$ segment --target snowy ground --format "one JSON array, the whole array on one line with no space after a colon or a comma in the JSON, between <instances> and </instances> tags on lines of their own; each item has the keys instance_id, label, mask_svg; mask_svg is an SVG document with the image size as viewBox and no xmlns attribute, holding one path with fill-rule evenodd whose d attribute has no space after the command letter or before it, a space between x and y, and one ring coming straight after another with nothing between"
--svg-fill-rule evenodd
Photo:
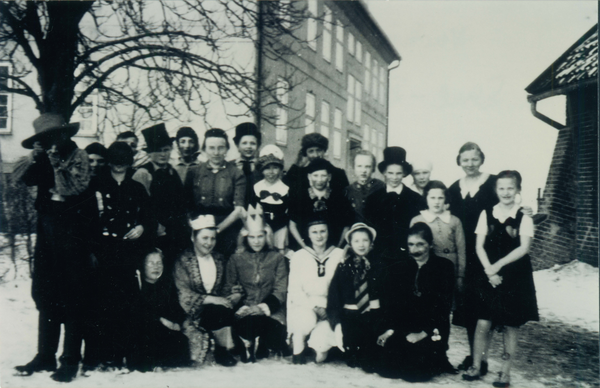
<instances>
[{"instance_id":1,"label":"snowy ground","mask_svg":"<svg viewBox=\"0 0 600 388\"><path fill-rule=\"evenodd\" d=\"M184 369L155 373L143 373L93 372L88 377L80 376L71 383L71 387L307 387L447 387L451 386L490 387L495 378L492 373L479 382L465 383L460 376L442 375L428 383L411 384L395 380L390 380L349 368L339 362L298 366L292 365L290 358L279 360L264 360L254 364L240 364L233 368L226 368L209 363L197 369ZM37 313L30 297L30 282L22 251L17 255L18 267L16 274L5 251L0 256L0 275L5 274L0 285L0 387L53 387L62 385L51 380L49 372L35 374L29 377L14 376L14 366L28 361L34 356L36 349ZM548 326L553 322L569 327L576 325L582 328L581 332L597 342L599 306L598 295L598 269L582 263L572 263L534 273L542 322L533 324ZM522 368L516 366L512 374L512 387L571 386L585 387L598 386L597 382L586 383L580 382L575 378L554 373L546 377L530 372L544 367L532 365ZM467 353L466 334L462 328L454 327L450 341L449 359L456 366ZM491 354L490 370L499 370L499 349ZM523 346L523 364L530 363L527 346ZM501 348L497 338L493 347ZM527 330L536 333L536 325ZM3 242L0 237L0 248Z\"/></svg>"}]
</instances>

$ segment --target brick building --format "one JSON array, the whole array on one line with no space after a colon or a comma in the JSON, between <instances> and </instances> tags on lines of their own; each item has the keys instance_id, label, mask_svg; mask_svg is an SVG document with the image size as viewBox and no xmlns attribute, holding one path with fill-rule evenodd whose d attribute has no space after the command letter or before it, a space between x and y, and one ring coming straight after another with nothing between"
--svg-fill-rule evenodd
<instances>
[{"instance_id":1,"label":"brick building","mask_svg":"<svg viewBox=\"0 0 600 388\"><path fill-rule=\"evenodd\" d=\"M547 215L547 219L538 226L531 251L537 267L548 267L552 265L578 260L597 266L598 262L598 33L596 25L582 37L526 88L533 115L559 131L557 140L543 196L540 202L539 212ZM566 95L566 124L563 125L536 111L536 102L557 95Z\"/></svg>"}]
</instances>

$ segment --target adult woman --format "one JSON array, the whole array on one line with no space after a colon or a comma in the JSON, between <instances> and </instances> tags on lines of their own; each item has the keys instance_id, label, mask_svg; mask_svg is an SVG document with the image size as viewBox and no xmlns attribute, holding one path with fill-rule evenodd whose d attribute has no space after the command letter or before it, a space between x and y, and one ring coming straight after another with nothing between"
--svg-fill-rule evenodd
<instances>
[{"instance_id":1,"label":"adult woman","mask_svg":"<svg viewBox=\"0 0 600 388\"><path fill-rule=\"evenodd\" d=\"M534 233L533 220L519 211L520 207L516 199L521 189L521 175L516 171L503 171L498 174L496 185L496 193L500 202L492 208L487 208L481 213L476 231L477 238L476 243L477 254L487 276L487 281L478 284L480 299L477 310L478 319L474 345L473 366L462 376L466 380L471 381L479 379L481 372L481 362L483 354L488 352L490 333L492 326L503 328L504 344L503 364L498 380L493 383L495 387L508 387L510 383L510 372L517 347L518 328L528 321L538 321L538 315L535 290L530 259L528 253Z\"/></svg>"},{"instance_id":2,"label":"adult woman","mask_svg":"<svg viewBox=\"0 0 600 388\"><path fill-rule=\"evenodd\" d=\"M478 145L469 141L460 148L456 161L458 165L462 168L466 175L452 184L448 190L451 213L462 221L465 236L466 256L464 287L464 292L457 305L452 322L466 328L471 352L458 368L462 370L468 369L472 364L473 344L476 325L477 321L475 305L476 301L476 285L480 279L486 278L475 250L475 230L480 213L486 208L494 206L498 201L494 188L496 177L480 171L480 167L484 162L485 156ZM482 364L481 375L487 374L487 363L485 359Z\"/></svg>"},{"instance_id":3,"label":"adult woman","mask_svg":"<svg viewBox=\"0 0 600 388\"><path fill-rule=\"evenodd\" d=\"M246 350L240 359L244 362L253 362L257 359L268 357L270 350L279 353L283 352L285 340L285 303L287 291L287 279L288 273L284 256L272 248L271 237L267 232L266 225L261 216L255 214L254 218L248 217L245 226L242 230L244 251L233 255L228 262L226 274L225 292L230 293L230 297L237 309L235 315L237 319L234 325L234 331L243 340ZM259 345L255 355L255 340L259 336Z\"/></svg>"},{"instance_id":4,"label":"adult woman","mask_svg":"<svg viewBox=\"0 0 600 388\"><path fill-rule=\"evenodd\" d=\"M177 292L171 278L163 275L164 265L164 257L161 250L154 248L149 251L145 257L141 269L137 271L137 281L135 285L138 290L131 304L130 338L132 339L131 348L127 358L128 368L133 370L150 371L157 367L171 367L186 366L190 364L188 340L181 332L181 328L186 316L177 299Z\"/></svg>"},{"instance_id":5,"label":"adult woman","mask_svg":"<svg viewBox=\"0 0 600 388\"><path fill-rule=\"evenodd\" d=\"M193 249L185 251L175 264L174 275L175 281L178 291L180 305L187 314L187 318L183 326L184 333L190 340L191 355L192 361L203 362L208 346L205 331L211 331L215 340L215 361L224 366L232 366L237 363L229 351L233 348L231 329L234 319L232 307L232 300L223 296L224 260L222 255L218 253L213 253L216 243L217 232L214 217L210 215L202 215L190 222L193 230Z\"/></svg>"},{"instance_id":6,"label":"adult woman","mask_svg":"<svg viewBox=\"0 0 600 388\"><path fill-rule=\"evenodd\" d=\"M193 214L209 214L214 216L217 224L217 231L219 235L218 243L216 250L221 253L227 258L234 252L236 245L236 239L242 224L239 218L244 211L245 201L246 179L243 173L233 163L224 161L229 147L228 137L222 129L211 129L206 132L202 147L208 158L207 162L190 168L186 177L185 188L190 202L189 206Z\"/></svg>"},{"instance_id":7,"label":"adult woman","mask_svg":"<svg viewBox=\"0 0 600 388\"><path fill-rule=\"evenodd\" d=\"M293 346L293 363L298 364L305 364L304 354L306 337L311 335L307 345L317 352L316 362L324 361L330 348L336 345L341 348L341 341L337 339L328 322L326 313L328 292L331 281L338 266L343 260L343 250L329 244L328 227L327 223L322 219L316 218L307 224L309 243L306 247L294 253L291 259L288 292L288 333L291 337Z\"/></svg>"}]
</instances>

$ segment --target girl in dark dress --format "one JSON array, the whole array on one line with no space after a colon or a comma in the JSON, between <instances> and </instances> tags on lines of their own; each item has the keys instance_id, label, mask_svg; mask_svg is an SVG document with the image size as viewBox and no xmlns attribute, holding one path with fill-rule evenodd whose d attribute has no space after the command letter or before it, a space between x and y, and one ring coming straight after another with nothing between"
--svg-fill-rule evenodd
<instances>
[{"instance_id":1,"label":"girl in dark dress","mask_svg":"<svg viewBox=\"0 0 600 388\"><path fill-rule=\"evenodd\" d=\"M471 353L458 368L462 370L468 369L472 364L473 343L477 319L476 311L477 291L476 286L481 279L486 280L485 274L475 252L475 230L479 216L483 209L494 206L498 201L494 188L495 182L495 176L480 171L480 167L484 162L485 156L477 144L468 141L460 149L456 162L464 171L466 175L452 184L448 190L450 208L450 212L461 220L465 235L466 251L466 261L463 295L457 295L457 304L453 318L453 324L466 327ZM481 374L487 373L487 360L484 358Z\"/></svg>"},{"instance_id":2,"label":"girl in dark dress","mask_svg":"<svg viewBox=\"0 0 600 388\"><path fill-rule=\"evenodd\" d=\"M132 345L126 361L129 369L145 372L150 371L157 367L169 367L188 366L190 362L188 340L182 332L181 328L186 316L178 301L177 291L171 277L163 274L164 265L162 252L155 248L146 255L141 271L137 271L137 287L139 291L134 297L131 305L131 333Z\"/></svg>"},{"instance_id":3,"label":"girl in dark dress","mask_svg":"<svg viewBox=\"0 0 600 388\"><path fill-rule=\"evenodd\" d=\"M527 322L539 320L531 263L528 253L534 233L533 220L522 212L515 200L521 189L521 175L515 171L503 171L497 176L496 191L500 202L491 208L487 208L481 213L476 230L477 239L476 246L478 256L487 277L487 281L479 283L480 297L477 310L478 318L474 347L474 362L463 378L470 381L479 379L481 360L489 345L489 334L493 326L502 328L504 336L504 349L502 370L493 385L497 387L509 387L510 372L517 345L518 328Z\"/></svg>"}]
</instances>

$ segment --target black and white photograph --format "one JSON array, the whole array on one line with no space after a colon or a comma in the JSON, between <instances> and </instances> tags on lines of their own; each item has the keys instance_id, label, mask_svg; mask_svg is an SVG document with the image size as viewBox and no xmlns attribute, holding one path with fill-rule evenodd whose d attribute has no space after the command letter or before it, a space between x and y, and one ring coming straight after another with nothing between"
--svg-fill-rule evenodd
<instances>
[{"instance_id":1,"label":"black and white photograph","mask_svg":"<svg viewBox=\"0 0 600 388\"><path fill-rule=\"evenodd\" d=\"M600 308L598 218L598 1L404 0L0 0L0 387L417 387L600 387Z\"/></svg>"}]
</instances>

